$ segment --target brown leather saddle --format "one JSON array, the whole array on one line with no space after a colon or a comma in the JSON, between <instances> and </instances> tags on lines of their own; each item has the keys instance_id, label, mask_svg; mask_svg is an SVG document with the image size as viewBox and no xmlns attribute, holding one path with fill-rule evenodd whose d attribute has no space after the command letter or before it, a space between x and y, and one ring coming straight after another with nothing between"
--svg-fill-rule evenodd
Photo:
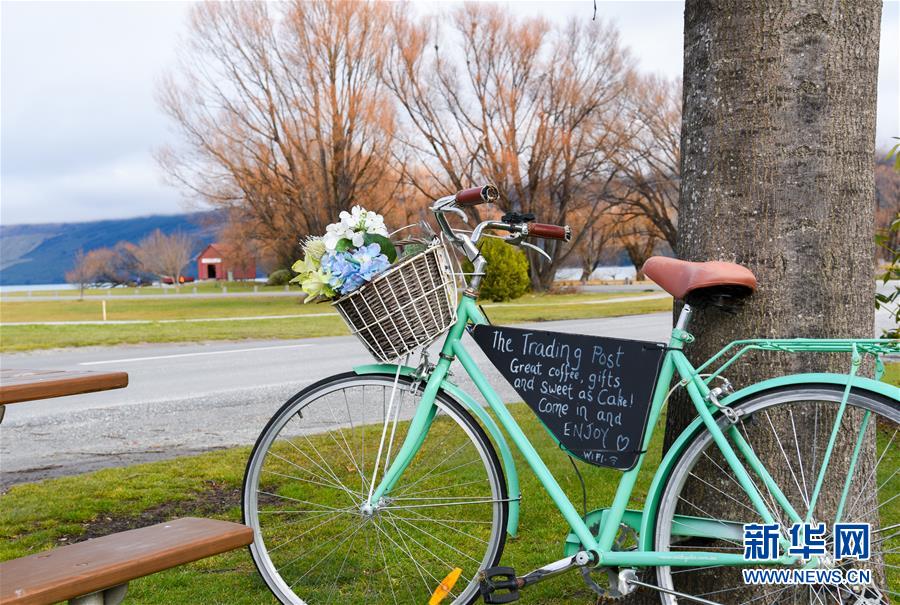
<instances>
[{"instance_id":1,"label":"brown leather saddle","mask_svg":"<svg viewBox=\"0 0 900 605\"><path fill-rule=\"evenodd\" d=\"M753 273L747 268L738 264L718 261L698 262L690 262L668 257L654 256L647 260L642 268L645 275L656 283L676 299L684 301L693 306L703 307L711 305L730 310L731 305L738 304L757 289L757 281Z\"/></svg>"}]
</instances>

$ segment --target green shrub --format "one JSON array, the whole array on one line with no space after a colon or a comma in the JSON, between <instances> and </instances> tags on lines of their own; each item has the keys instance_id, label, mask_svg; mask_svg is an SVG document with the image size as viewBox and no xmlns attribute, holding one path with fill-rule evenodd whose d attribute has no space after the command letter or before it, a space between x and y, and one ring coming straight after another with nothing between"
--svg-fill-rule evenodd
<instances>
[{"instance_id":1,"label":"green shrub","mask_svg":"<svg viewBox=\"0 0 900 605\"><path fill-rule=\"evenodd\" d=\"M518 298L527 292L530 288L529 267L528 261L524 253L519 249L496 238L485 238L479 245L482 254L487 261L486 274L481 283L480 299L501 302ZM466 261L464 270L468 272L473 270L472 265Z\"/></svg>"},{"instance_id":2,"label":"green shrub","mask_svg":"<svg viewBox=\"0 0 900 605\"><path fill-rule=\"evenodd\" d=\"M266 285L271 286L283 286L289 283L293 276L292 270L286 269L278 269L269 274L267 280Z\"/></svg>"}]
</instances>

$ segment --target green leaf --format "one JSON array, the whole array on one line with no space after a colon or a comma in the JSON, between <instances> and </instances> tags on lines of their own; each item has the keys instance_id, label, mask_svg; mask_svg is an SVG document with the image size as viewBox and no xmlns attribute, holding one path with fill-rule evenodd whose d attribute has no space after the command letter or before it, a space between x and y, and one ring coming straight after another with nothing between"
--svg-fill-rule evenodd
<instances>
[{"instance_id":1,"label":"green leaf","mask_svg":"<svg viewBox=\"0 0 900 605\"><path fill-rule=\"evenodd\" d=\"M895 161L893 167L895 171L900 171L900 142L892 147L887 156L886 155L886 160L890 161L893 157ZM892 137L897 140L900 140L898 137Z\"/></svg>"},{"instance_id":2,"label":"green leaf","mask_svg":"<svg viewBox=\"0 0 900 605\"><path fill-rule=\"evenodd\" d=\"M336 247L336 251L341 252L346 251L352 247L352 241L347 238L343 238L337 242Z\"/></svg>"},{"instance_id":3,"label":"green leaf","mask_svg":"<svg viewBox=\"0 0 900 605\"><path fill-rule=\"evenodd\" d=\"M365 233L364 243L368 245L373 243L377 243L381 249L381 253L385 255L392 264L396 260L397 256L396 248L389 238L377 234Z\"/></svg>"},{"instance_id":4,"label":"green leaf","mask_svg":"<svg viewBox=\"0 0 900 605\"><path fill-rule=\"evenodd\" d=\"M422 243L412 243L405 246L404 247L400 258L407 258L416 254L423 252L427 249L427 245Z\"/></svg>"}]
</instances>

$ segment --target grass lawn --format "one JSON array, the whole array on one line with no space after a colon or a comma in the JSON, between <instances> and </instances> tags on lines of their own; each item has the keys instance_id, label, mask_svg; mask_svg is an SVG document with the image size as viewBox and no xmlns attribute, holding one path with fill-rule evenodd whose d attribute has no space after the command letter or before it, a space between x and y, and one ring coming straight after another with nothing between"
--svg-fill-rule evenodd
<instances>
[{"instance_id":1,"label":"grass lawn","mask_svg":"<svg viewBox=\"0 0 900 605\"><path fill-rule=\"evenodd\" d=\"M885 373L882 379L883 381L896 386L900 386L900 362L896 363L887 363L885 366Z\"/></svg>"},{"instance_id":2,"label":"grass lawn","mask_svg":"<svg viewBox=\"0 0 900 605\"><path fill-rule=\"evenodd\" d=\"M173 460L113 469L14 487L0 498L0 561L80 540L187 515L203 516L240 521L239 489L250 448L236 448ZM134 581L129 588L130 604L210 603L255 605L276 602L258 575L247 550L241 550ZM517 455L523 494L527 495L522 505L520 537L508 540L502 561L523 573L560 557L568 528L527 468L523 459ZM581 490L567 458L562 455L528 408L521 404L509 407L574 502L581 503ZM525 602L547 604L593 603L590 594L577 574L568 574L528 589ZM581 464L581 470L589 487L588 508L597 508L610 503L618 472ZM643 471L639 482L638 491L648 488L651 472ZM651 460L658 461L660 445L657 438Z\"/></svg>"},{"instance_id":3,"label":"grass lawn","mask_svg":"<svg viewBox=\"0 0 900 605\"><path fill-rule=\"evenodd\" d=\"M253 292L256 286L261 293L267 290L282 291L285 286L267 286L263 283L251 281L203 281L184 284L179 289L180 294L191 294L195 288L198 293L216 293L221 292L224 286L228 292ZM128 286L122 286L113 288L86 288L84 292L85 296L128 296L156 294L165 294L164 289L170 294L175 294L175 286L143 286L139 288ZM2 295L4 299L52 297L50 296L78 296L80 292L78 289L59 289L57 290L42 290L24 291L4 292Z\"/></svg>"},{"instance_id":4,"label":"grass lawn","mask_svg":"<svg viewBox=\"0 0 900 605\"><path fill-rule=\"evenodd\" d=\"M240 484L250 448L236 448L173 460L112 469L13 487L0 498L0 560L22 556L64 544L187 515L205 516L240 521ZM275 602L260 579L247 550L240 550L141 579L130 584L128 602L138 604L197 603L254 605ZM515 452L524 497L521 511L520 536L507 541L502 562L523 573L561 557L568 528L519 455ZM523 403L508 406L572 501L580 508L581 490L569 462ZM597 602L575 572L529 587L523 595L524 602L544 605L587 604ZM588 487L588 510L610 504L619 472L579 463ZM657 431L634 493L642 495L630 505L638 509L660 457L662 431ZM895 503L884 508L882 523L896 523L900 514L900 505ZM891 364L887 380L900 385L900 364ZM325 436L311 437L325 443Z\"/></svg>"},{"instance_id":5,"label":"grass lawn","mask_svg":"<svg viewBox=\"0 0 900 605\"><path fill-rule=\"evenodd\" d=\"M124 319L150 320L154 323L118 325L41 325L21 326L0 324L0 353L63 347L168 342L281 338L301 338L349 334L346 328L329 304L305 304L291 297L260 297L249 298L198 299L182 298L143 300L114 300L106 303L109 320ZM496 305L484 305L492 320L501 323L631 315L671 310L671 298L603 304L582 304L613 298L637 296L642 294L529 294L513 302ZM0 322L100 320L100 302L95 300L0 302ZM262 316L268 315L297 315L297 318L209 322L155 323L159 320Z\"/></svg>"}]
</instances>

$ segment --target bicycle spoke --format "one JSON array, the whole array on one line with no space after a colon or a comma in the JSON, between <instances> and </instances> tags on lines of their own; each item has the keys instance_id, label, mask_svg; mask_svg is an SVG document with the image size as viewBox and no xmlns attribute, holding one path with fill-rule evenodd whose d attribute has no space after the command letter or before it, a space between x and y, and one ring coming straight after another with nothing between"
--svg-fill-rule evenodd
<instances>
[{"instance_id":1,"label":"bicycle spoke","mask_svg":"<svg viewBox=\"0 0 900 605\"><path fill-rule=\"evenodd\" d=\"M863 484L863 486L866 486L875 478L877 470L885 456L890 449L890 447L893 443L899 429L895 429L889 441L875 463L872 469ZM860 489L858 492L851 509L855 509L857 504L864 493L864 489Z\"/></svg>"},{"instance_id":2,"label":"bicycle spoke","mask_svg":"<svg viewBox=\"0 0 900 605\"><path fill-rule=\"evenodd\" d=\"M335 415L333 408L329 408L333 419L343 442L343 446L342 447L332 435L332 438L335 443L346 455L357 472L364 481L364 476L355 458L352 453L352 450L345 436L342 428ZM348 418L350 418L349 409L348 410ZM352 428L352 418L350 421Z\"/></svg>"},{"instance_id":3,"label":"bicycle spoke","mask_svg":"<svg viewBox=\"0 0 900 605\"><path fill-rule=\"evenodd\" d=\"M472 480L474 481L469 481L457 483L452 483L438 487L420 491L406 494L409 497L442 491L453 490L468 485L481 484L482 480ZM411 499L407 497L401 499Z\"/></svg>"},{"instance_id":4,"label":"bicycle spoke","mask_svg":"<svg viewBox=\"0 0 900 605\"><path fill-rule=\"evenodd\" d=\"M796 454L803 486L803 495L807 508L809 507L809 501L808 488L803 465L802 456L800 450L799 440L797 434L796 426L794 417L793 410L789 410L791 424L795 447Z\"/></svg>"},{"instance_id":5,"label":"bicycle spoke","mask_svg":"<svg viewBox=\"0 0 900 605\"><path fill-rule=\"evenodd\" d=\"M396 543L385 530L376 524L374 526L376 530L382 533L385 537L396 545ZM420 569L429 575L436 586L439 581L434 575L430 573L427 568L420 566ZM423 546L412 538L410 536L410 540L416 543L416 545L423 549L426 552L433 555L430 550L423 548ZM395 527L398 533L398 537L402 538L405 533L400 528ZM419 559L415 558L411 559L415 562ZM426 585L427 588L427 582Z\"/></svg>"},{"instance_id":6,"label":"bicycle spoke","mask_svg":"<svg viewBox=\"0 0 900 605\"><path fill-rule=\"evenodd\" d=\"M756 513L754 509L718 488L713 485L692 472L688 475L706 485L715 491L721 494L730 500L736 503L743 508L748 510L755 515Z\"/></svg>"},{"instance_id":7,"label":"bicycle spoke","mask_svg":"<svg viewBox=\"0 0 900 605\"><path fill-rule=\"evenodd\" d=\"M329 542L320 542L310 549L299 555L280 567L281 570L286 569L293 565L302 558L307 557L312 554L329 545ZM352 525L340 533L335 539L340 545L340 541L359 530L362 524L358 524L355 529ZM292 587L307 574L305 574L293 582Z\"/></svg>"},{"instance_id":8,"label":"bicycle spoke","mask_svg":"<svg viewBox=\"0 0 900 605\"><path fill-rule=\"evenodd\" d=\"M290 439L286 439L285 442L306 458L306 459L320 470L329 474L334 481L337 487L352 496L351 492L337 477L331 470L327 470L317 463L297 446ZM269 453L279 458L284 459L270 451ZM316 452L321 460L322 458L321 453L320 455L316 449Z\"/></svg>"},{"instance_id":9,"label":"bicycle spoke","mask_svg":"<svg viewBox=\"0 0 900 605\"><path fill-rule=\"evenodd\" d=\"M454 566L439 556L409 533L406 531L398 527L398 531L425 552L438 561L448 569L453 569ZM466 582L471 582L471 577L461 576ZM433 579L438 583L439 583L438 577Z\"/></svg>"},{"instance_id":10,"label":"bicycle spoke","mask_svg":"<svg viewBox=\"0 0 900 605\"><path fill-rule=\"evenodd\" d=\"M347 489L335 483L329 483L326 479L291 461L279 455L273 451L269 451L268 455L272 456L298 469L322 480L320 484L340 490L344 490ZM266 472L273 472L267 469L266 469Z\"/></svg>"},{"instance_id":11,"label":"bicycle spoke","mask_svg":"<svg viewBox=\"0 0 900 605\"><path fill-rule=\"evenodd\" d=\"M829 515L848 486L854 492L842 514L843 522L873 522L869 550L873 567L883 570L874 582L884 595L884 577L900 570L897 513L900 496L895 489L900 473L893 447L897 440L897 414L875 404L862 409L877 416L870 421L863 436L856 427L859 395L851 394L845 415L836 416L844 394L843 389L822 387L821 394L799 389L796 401L787 399L784 394L762 395L739 405L743 415L738 428L748 445L748 454L764 453L760 458L773 472L772 477L792 506L811 517L811 482L823 474L823 464L818 455L823 439L829 439L836 428L839 439L816 505L818 516ZM688 445L672 471L658 511L657 542L660 548L671 552L742 552L743 544L719 538L686 538L677 534L693 524L676 515L701 516L709 520L730 519L742 522L762 522L746 500L746 494L730 468L721 463L721 453L710 434L705 432ZM840 605L857 602L859 596L842 585L797 585L773 586L744 584L737 575L732 583L724 579L739 572L724 570L729 566L699 566L679 569L668 566L658 567L659 586L716 601L749 605ZM781 544L787 537L784 531L791 526L768 483L752 472L751 479L782 529ZM850 453L844 448L864 444L859 465L849 466ZM834 550L834 534L823 536L827 553ZM857 567L855 559L837 563L837 570ZM775 564L772 569L787 569L785 565ZM828 430L819 431L820 419ZM878 447L869 445L877 438ZM885 525L877 527L879 517Z\"/></svg>"},{"instance_id":12,"label":"bicycle spoke","mask_svg":"<svg viewBox=\"0 0 900 605\"><path fill-rule=\"evenodd\" d=\"M322 522L285 541L271 548L267 548L270 554L289 544L294 542L313 531L327 524L341 516L342 513L339 512Z\"/></svg>"},{"instance_id":13,"label":"bicycle spoke","mask_svg":"<svg viewBox=\"0 0 900 605\"><path fill-rule=\"evenodd\" d=\"M384 570L388 577L388 585L395 605L398 603L397 599L396 594L393 587L393 580L391 576L384 551L384 548L380 536L376 534L377 539L383 562L384 562Z\"/></svg>"},{"instance_id":14,"label":"bicycle spoke","mask_svg":"<svg viewBox=\"0 0 900 605\"><path fill-rule=\"evenodd\" d=\"M353 550L353 546L356 540L357 535L354 535L349 544L341 564L336 573L332 586L328 600L325 605L330 604L333 596L337 591L337 584L345 567L350 554Z\"/></svg>"},{"instance_id":15,"label":"bicycle spoke","mask_svg":"<svg viewBox=\"0 0 900 605\"><path fill-rule=\"evenodd\" d=\"M778 503L768 484L760 478L759 479L763 489L757 484L757 478L753 473L748 473L751 481L756 487L757 491L763 499L769 511L774 517L776 522L783 524L784 517L787 513ZM749 433L745 428L743 434L748 445L753 455L758 459L760 459L756 449L751 440Z\"/></svg>"},{"instance_id":16,"label":"bicycle spoke","mask_svg":"<svg viewBox=\"0 0 900 605\"><path fill-rule=\"evenodd\" d=\"M395 461L419 400L401 381L390 406L395 376L351 379L353 387L330 389L307 400L298 399L272 430L275 435L251 460L247 493L255 493L255 506L247 520L258 528L261 538L250 550L267 583L285 604L365 602L391 604L424 603L453 566L449 561L464 561L467 570L451 592L451 600L473 597L478 591L472 571L493 564L506 530L498 521L508 500L503 494L502 471L494 456L481 450L491 444L473 419L439 401L426 438L390 492L370 509L363 506L366 496ZM442 510L455 512L435 515L430 514Z\"/></svg>"},{"instance_id":17,"label":"bicycle spoke","mask_svg":"<svg viewBox=\"0 0 900 605\"><path fill-rule=\"evenodd\" d=\"M389 510L384 511L390 516L408 523L410 520L421 520L427 522L434 523L465 536L470 539L487 545L487 541L465 532L445 523L442 523L413 511L409 511L417 517L413 519L392 514Z\"/></svg>"},{"instance_id":18,"label":"bicycle spoke","mask_svg":"<svg viewBox=\"0 0 900 605\"><path fill-rule=\"evenodd\" d=\"M268 475L272 475L296 481L327 487L329 487L340 490L341 488L335 485L307 479L283 473L269 469L264 469L264 472ZM361 499L361 494L354 492L348 492L354 495Z\"/></svg>"},{"instance_id":19,"label":"bicycle spoke","mask_svg":"<svg viewBox=\"0 0 900 605\"><path fill-rule=\"evenodd\" d=\"M425 578L422 572L423 570L422 566L406 544L404 539L393 520L390 520L396 531L402 545L398 545L406 554L413 563L418 574L423 583L423 587L426 592L431 588L428 581Z\"/></svg>"},{"instance_id":20,"label":"bicycle spoke","mask_svg":"<svg viewBox=\"0 0 900 605\"><path fill-rule=\"evenodd\" d=\"M419 478L408 485L402 490L396 492L396 495L401 495L411 488L429 477L439 476L448 473L478 461L471 461L464 463L458 467L454 467L436 475L432 475L433 472L443 464L453 457L467 445L463 443L447 457L443 458L432 468Z\"/></svg>"},{"instance_id":21,"label":"bicycle spoke","mask_svg":"<svg viewBox=\"0 0 900 605\"><path fill-rule=\"evenodd\" d=\"M803 491L801 488L793 469L793 465L791 464L772 421L770 416L767 411L765 414L779 449L785 461L786 465L797 488L798 492L802 495ZM809 510L810 503L808 499L804 499L807 511Z\"/></svg>"},{"instance_id":22,"label":"bicycle spoke","mask_svg":"<svg viewBox=\"0 0 900 605\"><path fill-rule=\"evenodd\" d=\"M341 509L304 500L282 495L260 490L257 492L261 494L300 503L327 510L340 511L345 512L349 509Z\"/></svg>"}]
</instances>

